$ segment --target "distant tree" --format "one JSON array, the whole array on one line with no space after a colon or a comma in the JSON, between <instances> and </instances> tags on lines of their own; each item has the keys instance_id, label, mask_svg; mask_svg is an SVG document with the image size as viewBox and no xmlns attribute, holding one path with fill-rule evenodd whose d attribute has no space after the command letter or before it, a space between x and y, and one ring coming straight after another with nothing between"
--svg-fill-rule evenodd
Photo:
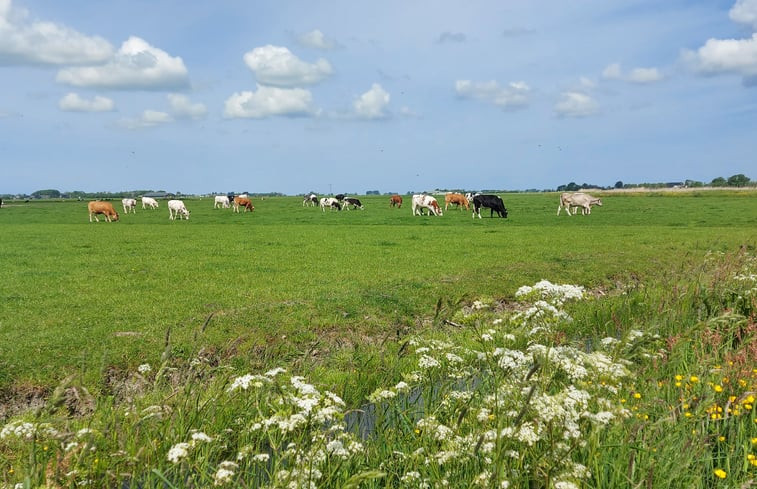
<instances>
[{"instance_id":1,"label":"distant tree","mask_svg":"<svg viewBox=\"0 0 757 489\"><path fill-rule=\"evenodd\" d=\"M743 174L737 174L729 177L727 181L727 185L733 187L744 187L750 184L750 179Z\"/></svg>"},{"instance_id":2,"label":"distant tree","mask_svg":"<svg viewBox=\"0 0 757 489\"><path fill-rule=\"evenodd\" d=\"M727 182L725 178L721 177L717 177L711 181L711 186L716 187L723 187L727 185Z\"/></svg>"},{"instance_id":3,"label":"distant tree","mask_svg":"<svg viewBox=\"0 0 757 489\"><path fill-rule=\"evenodd\" d=\"M580 185L579 187L575 182L571 182L565 186L565 190L574 192L580 189Z\"/></svg>"},{"instance_id":4,"label":"distant tree","mask_svg":"<svg viewBox=\"0 0 757 489\"><path fill-rule=\"evenodd\" d=\"M377 190L368 190L370 191L366 191L366 195L380 195L380 192Z\"/></svg>"},{"instance_id":5,"label":"distant tree","mask_svg":"<svg viewBox=\"0 0 757 489\"><path fill-rule=\"evenodd\" d=\"M614 186L615 189L622 189L623 187L623 182L621 181L617 181Z\"/></svg>"},{"instance_id":6,"label":"distant tree","mask_svg":"<svg viewBox=\"0 0 757 489\"><path fill-rule=\"evenodd\" d=\"M695 188L704 186L703 182L686 179L684 183L685 186L691 188Z\"/></svg>"},{"instance_id":7,"label":"distant tree","mask_svg":"<svg viewBox=\"0 0 757 489\"><path fill-rule=\"evenodd\" d=\"M60 191L53 189L46 189L44 190L40 190L36 191L31 194L33 198L60 198Z\"/></svg>"}]
</instances>

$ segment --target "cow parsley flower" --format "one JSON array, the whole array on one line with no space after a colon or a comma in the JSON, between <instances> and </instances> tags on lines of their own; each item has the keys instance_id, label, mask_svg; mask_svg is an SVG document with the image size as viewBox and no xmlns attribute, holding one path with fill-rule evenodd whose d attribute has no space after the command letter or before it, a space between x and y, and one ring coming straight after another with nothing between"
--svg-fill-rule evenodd
<instances>
[{"instance_id":1,"label":"cow parsley flower","mask_svg":"<svg viewBox=\"0 0 757 489\"><path fill-rule=\"evenodd\" d=\"M235 472L234 473L235 469L239 467L235 462L229 461L224 461L219 464L218 469L214 476L214 485L217 486L223 485L231 482Z\"/></svg>"},{"instance_id":2,"label":"cow parsley flower","mask_svg":"<svg viewBox=\"0 0 757 489\"><path fill-rule=\"evenodd\" d=\"M175 464L180 462L180 461L188 456L190 446L189 443L182 442L175 445L168 451L167 458L169 461Z\"/></svg>"},{"instance_id":3,"label":"cow parsley flower","mask_svg":"<svg viewBox=\"0 0 757 489\"><path fill-rule=\"evenodd\" d=\"M152 371L150 364L146 363L144 364L139 365L137 369L140 374L144 375Z\"/></svg>"},{"instance_id":4,"label":"cow parsley flower","mask_svg":"<svg viewBox=\"0 0 757 489\"><path fill-rule=\"evenodd\" d=\"M423 369L429 369L439 367L441 365L439 361L432 357L424 354L420 358L418 362L419 367Z\"/></svg>"}]
</instances>

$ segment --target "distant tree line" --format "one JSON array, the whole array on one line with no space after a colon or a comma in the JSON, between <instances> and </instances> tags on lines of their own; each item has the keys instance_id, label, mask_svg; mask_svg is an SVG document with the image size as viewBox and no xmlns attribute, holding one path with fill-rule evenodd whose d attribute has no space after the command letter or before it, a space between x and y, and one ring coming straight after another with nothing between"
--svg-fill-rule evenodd
<instances>
[{"instance_id":1,"label":"distant tree line","mask_svg":"<svg viewBox=\"0 0 757 489\"><path fill-rule=\"evenodd\" d=\"M669 188L678 187L693 188L709 186L712 187L742 187L757 186L757 181L751 181L750 178L743 174L737 174L728 178L720 177L715 178L709 183L689 179L679 182L662 182L648 183L650 182L629 184L618 181L612 186L607 186L585 183L579 185L575 182L571 182L565 185L561 185L557 187L557 191L563 192L564 191L573 192L584 188L613 189L655 188Z\"/></svg>"}]
</instances>

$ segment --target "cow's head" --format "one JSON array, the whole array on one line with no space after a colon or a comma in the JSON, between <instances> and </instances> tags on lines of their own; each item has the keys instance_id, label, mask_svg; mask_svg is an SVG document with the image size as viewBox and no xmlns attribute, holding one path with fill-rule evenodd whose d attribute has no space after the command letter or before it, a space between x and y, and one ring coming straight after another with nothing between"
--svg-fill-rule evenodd
<instances>
[{"instance_id":1,"label":"cow's head","mask_svg":"<svg viewBox=\"0 0 757 489\"><path fill-rule=\"evenodd\" d=\"M112 216L110 216L112 221L118 221L119 219L119 215L115 210Z\"/></svg>"},{"instance_id":2,"label":"cow's head","mask_svg":"<svg viewBox=\"0 0 757 489\"><path fill-rule=\"evenodd\" d=\"M591 205L603 206L602 205L601 199L597 198L595 199L594 199L590 202L590 206Z\"/></svg>"},{"instance_id":3,"label":"cow's head","mask_svg":"<svg viewBox=\"0 0 757 489\"><path fill-rule=\"evenodd\" d=\"M438 204L438 202L434 200L430 202L430 203L434 211L435 215L440 216L442 216L443 215L442 210Z\"/></svg>"}]
</instances>

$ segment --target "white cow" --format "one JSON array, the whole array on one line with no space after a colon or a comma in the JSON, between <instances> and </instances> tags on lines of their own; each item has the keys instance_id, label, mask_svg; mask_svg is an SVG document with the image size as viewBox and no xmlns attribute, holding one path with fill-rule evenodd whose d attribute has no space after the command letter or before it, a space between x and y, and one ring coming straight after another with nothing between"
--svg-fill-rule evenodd
<instances>
[{"instance_id":1,"label":"white cow","mask_svg":"<svg viewBox=\"0 0 757 489\"><path fill-rule=\"evenodd\" d=\"M423 215L423 209L428 209L429 215L442 216L442 211L436 199L429 195L417 194L412 196L412 203L411 203L413 215Z\"/></svg>"},{"instance_id":2,"label":"white cow","mask_svg":"<svg viewBox=\"0 0 757 489\"><path fill-rule=\"evenodd\" d=\"M341 211L342 207L340 203L336 198L330 197L325 197L320 199L320 206L323 212L325 212L325 208L328 207L332 210L335 209Z\"/></svg>"},{"instance_id":3,"label":"white cow","mask_svg":"<svg viewBox=\"0 0 757 489\"><path fill-rule=\"evenodd\" d=\"M122 203L124 211L124 213L128 214L131 210L132 213L136 213L136 206L137 202L136 199L130 198L124 198L123 200L122 198Z\"/></svg>"},{"instance_id":4,"label":"white cow","mask_svg":"<svg viewBox=\"0 0 757 489\"><path fill-rule=\"evenodd\" d=\"M224 196L215 196L214 201L214 209L219 207L224 208L229 208L230 206L230 202L228 196L222 195Z\"/></svg>"},{"instance_id":5,"label":"white cow","mask_svg":"<svg viewBox=\"0 0 757 489\"><path fill-rule=\"evenodd\" d=\"M186 208L184 202L180 200L168 200L169 215L169 219L174 220L178 216L181 221L183 215L188 221L190 212Z\"/></svg>"},{"instance_id":6,"label":"white cow","mask_svg":"<svg viewBox=\"0 0 757 489\"><path fill-rule=\"evenodd\" d=\"M159 205L157 201L153 198L149 197L144 197L144 196L141 198L143 210L144 209L148 206L152 209L155 209L159 207Z\"/></svg>"},{"instance_id":7,"label":"white cow","mask_svg":"<svg viewBox=\"0 0 757 489\"><path fill-rule=\"evenodd\" d=\"M591 214L591 206L594 205L602 206L601 199L592 197L591 195L579 192L574 193L562 193L560 196L560 202L558 206L557 215L559 216L561 209L565 209L568 215L572 215L570 208L575 207L573 214L577 213L577 208L580 207L583 215Z\"/></svg>"}]
</instances>

